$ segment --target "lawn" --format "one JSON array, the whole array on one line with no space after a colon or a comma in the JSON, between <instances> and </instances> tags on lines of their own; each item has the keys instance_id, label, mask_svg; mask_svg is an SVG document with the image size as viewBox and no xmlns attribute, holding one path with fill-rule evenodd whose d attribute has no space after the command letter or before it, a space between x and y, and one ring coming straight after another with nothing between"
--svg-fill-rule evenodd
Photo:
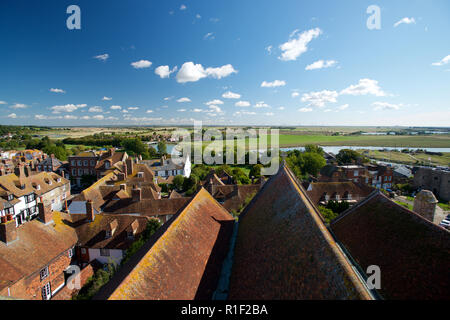
<instances>
[{"instance_id":1,"label":"lawn","mask_svg":"<svg viewBox=\"0 0 450 320\"><path fill-rule=\"evenodd\" d=\"M443 156L438 155L431 155L419 153L414 154L400 153L402 152L371 150L364 150L366 156L373 159L384 161L390 161L399 163L412 164L417 164L423 162L427 164L431 164L437 166L450 166L450 153L443 153ZM361 149L360 152L364 152Z\"/></svg>"}]
</instances>

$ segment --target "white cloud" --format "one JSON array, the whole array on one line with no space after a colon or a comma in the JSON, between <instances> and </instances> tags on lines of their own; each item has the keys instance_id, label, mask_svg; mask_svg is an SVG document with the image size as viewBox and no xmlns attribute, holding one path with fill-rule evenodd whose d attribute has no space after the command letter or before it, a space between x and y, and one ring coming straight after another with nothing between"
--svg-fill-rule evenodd
<instances>
[{"instance_id":1,"label":"white cloud","mask_svg":"<svg viewBox=\"0 0 450 320\"><path fill-rule=\"evenodd\" d=\"M179 102L177 103L191 102L191 100L187 97L183 97L181 98L175 101Z\"/></svg>"},{"instance_id":2,"label":"white cloud","mask_svg":"<svg viewBox=\"0 0 450 320\"><path fill-rule=\"evenodd\" d=\"M196 14L196 18L199 19L201 19L201 15L200 14Z\"/></svg>"},{"instance_id":3,"label":"white cloud","mask_svg":"<svg viewBox=\"0 0 450 320\"><path fill-rule=\"evenodd\" d=\"M293 31L291 34L288 41L280 45L279 48L283 51L279 59L284 61L288 61L295 60L302 54L308 50L307 46L311 40L318 37L322 32L320 28L316 28L312 29L302 32L304 33L298 34L298 30ZM299 37L295 37L297 33Z\"/></svg>"},{"instance_id":4,"label":"white cloud","mask_svg":"<svg viewBox=\"0 0 450 320\"><path fill-rule=\"evenodd\" d=\"M152 65L152 62L151 62L147 60L138 60L140 61L132 62L131 64L133 67L137 69L148 68Z\"/></svg>"},{"instance_id":5,"label":"white cloud","mask_svg":"<svg viewBox=\"0 0 450 320\"><path fill-rule=\"evenodd\" d=\"M129 107L128 110L137 110L140 108L138 107Z\"/></svg>"},{"instance_id":6,"label":"white cloud","mask_svg":"<svg viewBox=\"0 0 450 320\"><path fill-rule=\"evenodd\" d=\"M129 113L129 111L125 109L124 109L120 112L125 113Z\"/></svg>"},{"instance_id":7,"label":"white cloud","mask_svg":"<svg viewBox=\"0 0 450 320\"><path fill-rule=\"evenodd\" d=\"M371 104L375 107L374 110L398 110L403 105L399 104L392 104L385 102L375 102Z\"/></svg>"},{"instance_id":8,"label":"white cloud","mask_svg":"<svg viewBox=\"0 0 450 320\"><path fill-rule=\"evenodd\" d=\"M413 17L411 18L405 17L394 24L394 27L396 27L401 24L414 24L416 23L414 18Z\"/></svg>"},{"instance_id":9,"label":"white cloud","mask_svg":"<svg viewBox=\"0 0 450 320\"><path fill-rule=\"evenodd\" d=\"M291 97L294 98L299 96L300 94L297 92L292 92Z\"/></svg>"},{"instance_id":10,"label":"white cloud","mask_svg":"<svg viewBox=\"0 0 450 320\"><path fill-rule=\"evenodd\" d=\"M349 104L343 104L345 105L342 105L336 108L339 110L344 110L348 108L349 106Z\"/></svg>"},{"instance_id":11,"label":"white cloud","mask_svg":"<svg viewBox=\"0 0 450 320\"><path fill-rule=\"evenodd\" d=\"M182 10L186 10L187 9L186 5L182 4L179 9Z\"/></svg>"},{"instance_id":12,"label":"white cloud","mask_svg":"<svg viewBox=\"0 0 450 320\"><path fill-rule=\"evenodd\" d=\"M51 92L58 93L64 93L66 92L62 89L56 88L52 88L48 90Z\"/></svg>"},{"instance_id":13,"label":"white cloud","mask_svg":"<svg viewBox=\"0 0 450 320\"><path fill-rule=\"evenodd\" d=\"M57 105L50 108L52 111L52 113L57 114L63 112L72 112L77 110L81 108L83 108L87 106L86 104L76 104L78 105L71 104L68 104L64 105Z\"/></svg>"},{"instance_id":14,"label":"white cloud","mask_svg":"<svg viewBox=\"0 0 450 320\"><path fill-rule=\"evenodd\" d=\"M233 116L250 115L256 115L256 112L246 111L238 111L234 113Z\"/></svg>"},{"instance_id":15,"label":"white cloud","mask_svg":"<svg viewBox=\"0 0 450 320\"><path fill-rule=\"evenodd\" d=\"M261 102L257 102L254 106L256 108L270 108L270 106L263 101L259 101Z\"/></svg>"},{"instance_id":16,"label":"white cloud","mask_svg":"<svg viewBox=\"0 0 450 320\"><path fill-rule=\"evenodd\" d=\"M17 116L15 113L12 113L10 114L6 117L14 119L18 117Z\"/></svg>"},{"instance_id":17,"label":"white cloud","mask_svg":"<svg viewBox=\"0 0 450 320\"><path fill-rule=\"evenodd\" d=\"M83 116L79 118L82 120L89 120L90 118L90 116Z\"/></svg>"},{"instance_id":18,"label":"white cloud","mask_svg":"<svg viewBox=\"0 0 450 320\"><path fill-rule=\"evenodd\" d=\"M69 120L74 120L78 119L78 116L70 115L66 115L65 114L64 119Z\"/></svg>"},{"instance_id":19,"label":"white cloud","mask_svg":"<svg viewBox=\"0 0 450 320\"><path fill-rule=\"evenodd\" d=\"M366 79L360 79L358 83L359 84L349 86L349 87L341 91L340 94L357 95L365 95L369 94L377 96L386 96L387 94L379 87L378 82L378 81L370 79L364 78Z\"/></svg>"},{"instance_id":20,"label":"white cloud","mask_svg":"<svg viewBox=\"0 0 450 320\"><path fill-rule=\"evenodd\" d=\"M93 58L103 61L105 61L109 58L109 54L102 54L100 55L94 56Z\"/></svg>"},{"instance_id":21,"label":"white cloud","mask_svg":"<svg viewBox=\"0 0 450 320\"><path fill-rule=\"evenodd\" d=\"M3 105L8 103L4 101L0 101L0 105Z\"/></svg>"},{"instance_id":22,"label":"white cloud","mask_svg":"<svg viewBox=\"0 0 450 320\"><path fill-rule=\"evenodd\" d=\"M102 99L102 100L107 101L113 100L111 99L113 98L109 97L104 96Z\"/></svg>"},{"instance_id":23,"label":"white cloud","mask_svg":"<svg viewBox=\"0 0 450 320\"><path fill-rule=\"evenodd\" d=\"M104 119L106 120L118 120L119 118L111 116L110 116L106 118Z\"/></svg>"},{"instance_id":24,"label":"white cloud","mask_svg":"<svg viewBox=\"0 0 450 320\"><path fill-rule=\"evenodd\" d=\"M88 110L88 112L103 112L103 111L102 107L98 106L92 106L94 107L90 107Z\"/></svg>"},{"instance_id":25,"label":"white cloud","mask_svg":"<svg viewBox=\"0 0 450 320\"><path fill-rule=\"evenodd\" d=\"M96 115L92 117L93 119L98 120L104 120L104 116L102 115Z\"/></svg>"},{"instance_id":26,"label":"white cloud","mask_svg":"<svg viewBox=\"0 0 450 320\"><path fill-rule=\"evenodd\" d=\"M177 71L177 66L175 66L171 71L168 65L162 65L164 66L160 66L155 69L155 74L159 75L161 79L162 78L169 78L170 74Z\"/></svg>"},{"instance_id":27,"label":"white cloud","mask_svg":"<svg viewBox=\"0 0 450 320\"><path fill-rule=\"evenodd\" d=\"M173 96L169 97L165 97L164 100L164 101L168 101L174 98L173 97Z\"/></svg>"},{"instance_id":28,"label":"white cloud","mask_svg":"<svg viewBox=\"0 0 450 320\"><path fill-rule=\"evenodd\" d=\"M261 83L261 87L276 87L285 86L286 84L287 83L283 80L276 80L272 82L268 82L264 81Z\"/></svg>"},{"instance_id":29,"label":"white cloud","mask_svg":"<svg viewBox=\"0 0 450 320\"><path fill-rule=\"evenodd\" d=\"M306 93L302 95L301 101L303 102L307 102L309 106L324 107L326 103L333 103L337 102L338 93L336 91L324 90L323 91Z\"/></svg>"},{"instance_id":30,"label":"white cloud","mask_svg":"<svg viewBox=\"0 0 450 320\"><path fill-rule=\"evenodd\" d=\"M449 55L445 57L441 60L437 62L432 63L432 66L440 66L445 65L450 63L450 55Z\"/></svg>"},{"instance_id":31,"label":"white cloud","mask_svg":"<svg viewBox=\"0 0 450 320\"><path fill-rule=\"evenodd\" d=\"M212 32L210 32L206 34L203 38L204 40L208 40L208 39L212 40L215 39L214 33Z\"/></svg>"},{"instance_id":32,"label":"white cloud","mask_svg":"<svg viewBox=\"0 0 450 320\"><path fill-rule=\"evenodd\" d=\"M240 94L234 93L230 91L223 93L222 96L223 98L230 99L238 99L242 96Z\"/></svg>"},{"instance_id":33,"label":"white cloud","mask_svg":"<svg viewBox=\"0 0 450 320\"><path fill-rule=\"evenodd\" d=\"M333 110L331 109L325 109L324 112L331 112Z\"/></svg>"},{"instance_id":34,"label":"white cloud","mask_svg":"<svg viewBox=\"0 0 450 320\"><path fill-rule=\"evenodd\" d=\"M265 113L264 114L264 115L268 116L272 116L275 114L272 112L267 112Z\"/></svg>"},{"instance_id":35,"label":"white cloud","mask_svg":"<svg viewBox=\"0 0 450 320\"><path fill-rule=\"evenodd\" d=\"M206 68L205 70L201 64L195 64L192 62L185 62L182 66L177 74L176 78L179 83L191 82L195 82L203 78L207 77L211 77L219 79L226 77L233 73L237 72L230 63L221 67L213 68Z\"/></svg>"},{"instance_id":36,"label":"white cloud","mask_svg":"<svg viewBox=\"0 0 450 320\"><path fill-rule=\"evenodd\" d=\"M305 108L301 108L297 111L304 112L310 112L314 109L310 108L307 108L303 107Z\"/></svg>"},{"instance_id":37,"label":"white cloud","mask_svg":"<svg viewBox=\"0 0 450 320\"><path fill-rule=\"evenodd\" d=\"M196 112L203 112L204 110L203 109L195 108L191 111Z\"/></svg>"},{"instance_id":38,"label":"white cloud","mask_svg":"<svg viewBox=\"0 0 450 320\"><path fill-rule=\"evenodd\" d=\"M235 106L238 107L249 107L251 105L250 102L246 101L239 101L235 103Z\"/></svg>"},{"instance_id":39,"label":"white cloud","mask_svg":"<svg viewBox=\"0 0 450 320\"><path fill-rule=\"evenodd\" d=\"M211 110L210 112L222 113L223 112L219 106L215 105L209 105L209 107Z\"/></svg>"},{"instance_id":40,"label":"white cloud","mask_svg":"<svg viewBox=\"0 0 450 320\"><path fill-rule=\"evenodd\" d=\"M284 106L280 106L279 108L278 106L278 110L285 110L285 107Z\"/></svg>"},{"instance_id":41,"label":"white cloud","mask_svg":"<svg viewBox=\"0 0 450 320\"><path fill-rule=\"evenodd\" d=\"M273 46L271 45L268 46L264 49L268 52L269 56L272 52L272 50Z\"/></svg>"},{"instance_id":42,"label":"white cloud","mask_svg":"<svg viewBox=\"0 0 450 320\"><path fill-rule=\"evenodd\" d=\"M153 113L153 110L150 110L150 109L145 112L147 113Z\"/></svg>"},{"instance_id":43,"label":"white cloud","mask_svg":"<svg viewBox=\"0 0 450 320\"><path fill-rule=\"evenodd\" d=\"M319 60L307 66L306 65L305 70L313 70L317 69L328 68L333 66L338 62L334 60L325 60L327 61L321 60Z\"/></svg>"},{"instance_id":44,"label":"white cloud","mask_svg":"<svg viewBox=\"0 0 450 320\"><path fill-rule=\"evenodd\" d=\"M28 105L20 103L16 103L16 104L10 106L10 108L17 109L21 109L28 108Z\"/></svg>"},{"instance_id":45,"label":"white cloud","mask_svg":"<svg viewBox=\"0 0 450 320\"><path fill-rule=\"evenodd\" d=\"M220 104L220 105L224 104L224 102L218 99L214 99L214 100L209 101L204 104L207 105L216 105Z\"/></svg>"},{"instance_id":46,"label":"white cloud","mask_svg":"<svg viewBox=\"0 0 450 320\"><path fill-rule=\"evenodd\" d=\"M122 108L122 107L118 105L114 105L110 107L110 109L115 110L121 110Z\"/></svg>"},{"instance_id":47,"label":"white cloud","mask_svg":"<svg viewBox=\"0 0 450 320\"><path fill-rule=\"evenodd\" d=\"M186 109L179 109L176 111L181 112L186 112Z\"/></svg>"}]
</instances>

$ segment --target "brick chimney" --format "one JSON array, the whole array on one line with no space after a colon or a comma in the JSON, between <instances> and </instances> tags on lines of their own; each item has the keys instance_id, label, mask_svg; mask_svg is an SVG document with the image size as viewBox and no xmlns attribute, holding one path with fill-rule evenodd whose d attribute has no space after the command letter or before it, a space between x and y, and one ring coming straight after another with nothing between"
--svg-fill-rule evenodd
<instances>
[{"instance_id":1,"label":"brick chimney","mask_svg":"<svg viewBox=\"0 0 450 320\"><path fill-rule=\"evenodd\" d=\"M124 182L123 184L120 184L119 188L121 189L119 190L123 190L126 191L127 187L127 186Z\"/></svg>"},{"instance_id":2,"label":"brick chimney","mask_svg":"<svg viewBox=\"0 0 450 320\"><path fill-rule=\"evenodd\" d=\"M86 203L86 214L88 221L92 222L93 220L94 222L95 217L94 213L94 209L92 200L87 200Z\"/></svg>"},{"instance_id":3,"label":"brick chimney","mask_svg":"<svg viewBox=\"0 0 450 320\"><path fill-rule=\"evenodd\" d=\"M129 157L126 161L127 173L127 175L132 175L133 173L133 160L130 158Z\"/></svg>"},{"instance_id":4,"label":"brick chimney","mask_svg":"<svg viewBox=\"0 0 450 320\"><path fill-rule=\"evenodd\" d=\"M2 216L2 221L0 224L0 240L7 244L7 245L12 242L16 240L17 240L18 236L17 232L16 223L15 219L13 219L12 215L8 215L6 219Z\"/></svg>"},{"instance_id":5,"label":"brick chimney","mask_svg":"<svg viewBox=\"0 0 450 320\"><path fill-rule=\"evenodd\" d=\"M27 177L31 176L32 172L31 174L32 170L31 166L26 166L25 170L26 174Z\"/></svg>"},{"instance_id":6,"label":"brick chimney","mask_svg":"<svg viewBox=\"0 0 450 320\"><path fill-rule=\"evenodd\" d=\"M124 177L123 181L124 180L126 179L128 175L128 171L126 161L123 165L123 171Z\"/></svg>"},{"instance_id":7,"label":"brick chimney","mask_svg":"<svg viewBox=\"0 0 450 320\"><path fill-rule=\"evenodd\" d=\"M39 202L38 205L38 211L39 219L46 225L52 222L53 222L53 220L52 211L50 206L45 206L43 202Z\"/></svg>"},{"instance_id":8,"label":"brick chimney","mask_svg":"<svg viewBox=\"0 0 450 320\"><path fill-rule=\"evenodd\" d=\"M136 202L141 201L142 197L142 193L140 188L136 188L135 186L132 190L132 198L133 202Z\"/></svg>"}]
</instances>

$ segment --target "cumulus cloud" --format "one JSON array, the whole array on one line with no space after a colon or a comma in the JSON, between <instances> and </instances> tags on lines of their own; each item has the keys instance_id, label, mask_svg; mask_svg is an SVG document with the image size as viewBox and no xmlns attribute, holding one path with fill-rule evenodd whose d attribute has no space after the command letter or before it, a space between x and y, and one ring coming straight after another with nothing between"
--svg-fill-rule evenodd
<instances>
[{"instance_id":1,"label":"cumulus cloud","mask_svg":"<svg viewBox=\"0 0 450 320\"><path fill-rule=\"evenodd\" d=\"M306 70L313 70L317 69L328 68L333 66L337 64L337 61L333 60L325 60L327 61L321 60L317 60L319 61L314 62L311 64L306 66L305 69Z\"/></svg>"},{"instance_id":2,"label":"cumulus cloud","mask_svg":"<svg viewBox=\"0 0 450 320\"><path fill-rule=\"evenodd\" d=\"M179 109L176 111L181 112L186 112L186 109Z\"/></svg>"},{"instance_id":3,"label":"cumulus cloud","mask_svg":"<svg viewBox=\"0 0 450 320\"><path fill-rule=\"evenodd\" d=\"M92 117L93 119L98 120L104 120L104 116L102 115L96 115Z\"/></svg>"},{"instance_id":4,"label":"cumulus cloud","mask_svg":"<svg viewBox=\"0 0 450 320\"><path fill-rule=\"evenodd\" d=\"M177 103L191 102L191 100L187 97L183 97L181 98L175 101L179 102Z\"/></svg>"},{"instance_id":5,"label":"cumulus cloud","mask_svg":"<svg viewBox=\"0 0 450 320\"><path fill-rule=\"evenodd\" d=\"M122 108L122 107L118 105L114 105L110 107L110 109L115 110L121 110Z\"/></svg>"},{"instance_id":6,"label":"cumulus cloud","mask_svg":"<svg viewBox=\"0 0 450 320\"><path fill-rule=\"evenodd\" d=\"M107 101L113 100L111 99L113 98L109 97L104 96L102 99L102 100Z\"/></svg>"},{"instance_id":7,"label":"cumulus cloud","mask_svg":"<svg viewBox=\"0 0 450 320\"><path fill-rule=\"evenodd\" d=\"M62 89L56 88L52 88L48 90L51 92L58 93L64 93L66 92Z\"/></svg>"},{"instance_id":8,"label":"cumulus cloud","mask_svg":"<svg viewBox=\"0 0 450 320\"><path fill-rule=\"evenodd\" d=\"M237 72L230 63L229 64L219 67L214 68L210 67L205 69L201 64L195 64L192 62L185 62L180 69L177 74L176 78L179 83L191 82L195 82L203 78L210 77L218 79L225 77Z\"/></svg>"},{"instance_id":9,"label":"cumulus cloud","mask_svg":"<svg viewBox=\"0 0 450 320\"><path fill-rule=\"evenodd\" d=\"M145 112L147 113L153 113L153 110L150 109Z\"/></svg>"},{"instance_id":10,"label":"cumulus cloud","mask_svg":"<svg viewBox=\"0 0 450 320\"><path fill-rule=\"evenodd\" d=\"M57 114L63 112L72 112L77 110L81 108L83 108L87 106L86 104L76 104L78 105L72 104L68 104L64 105L56 105L50 108L52 111L52 113Z\"/></svg>"},{"instance_id":11,"label":"cumulus cloud","mask_svg":"<svg viewBox=\"0 0 450 320\"><path fill-rule=\"evenodd\" d=\"M437 62L432 63L432 66L440 66L445 65L450 63L450 55L449 55L445 57L441 60Z\"/></svg>"},{"instance_id":12,"label":"cumulus cloud","mask_svg":"<svg viewBox=\"0 0 450 320\"><path fill-rule=\"evenodd\" d=\"M152 65L152 62L151 62L147 60L138 60L140 61L132 62L131 64L133 67L137 69L148 68Z\"/></svg>"},{"instance_id":13,"label":"cumulus cloud","mask_svg":"<svg viewBox=\"0 0 450 320\"><path fill-rule=\"evenodd\" d=\"M15 113L12 113L10 114L6 117L14 119L18 117L17 116Z\"/></svg>"},{"instance_id":14,"label":"cumulus cloud","mask_svg":"<svg viewBox=\"0 0 450 320\"><path fill-rule=\"evenodd\" d=\"M109 58L109 54L103 54L99 55L92 57L94 58L101 61L105 61Z\"/></svg>"},{"instance_id":15,"label":"cumulus cloud","mask_svg":"<svg viewBox=\"0 0 450 320\"><path fill-rule=\"evenodd\" d=\"M287 83L283 80L274 80L276 81L268 82L264 81L261 83L261 87L276 87L285 86L286 84Z\"/></svg>"},{"instance_id":16,"label":"cumulus cloud","mask_svg":"<svg viewBox=\"0 0 450 320\"><path fill-rule=\"evenodd\" d=\"M98 106L92 106L94 107L90 107L88 110L88 112L103 112L103 111L102 107Z\"/></svg>"},{"instance_id":17,"label":"cumulus cloud","mask_svg":"<svg viewBox=\"0 0 450 320\"><path fill-rule=\"evenodd\" d=\"M259 101L261 102L257 102L254 106L256 108L270 108L270 106L263 101Z\"/></svg>"},{"instance_id":18,"label":"cumulus cloud","mask_svg":"<svg viewBox=\"0 0 450 320\"><path fill-rule=\"evenodd\" d=\"M377 96L386 96L387 94L379 87L378 82L379 81L365 78L367 79L360 79L357 85L352 85L341 91L340 94L346 95L344 94L353 95L367 95L369 94Z\"/></svg>"},{"instance_id":19,"label":"cumulus cloud","mask_svg":"<svg viewBox=\"0 0 450 320\"><path fill-rule=\"evenodd\" d=\"M223 98L230 99L238 99L242 96L240 94L234 93L230 91L223 93L222 96Z\"/></svg>"},{"instance_id":20,"label":"cumulus cloud","mask_svg":"<svg viewBox=\"0 0 450 320\"><path fill-rule=\"evenodd\" d=\"M279 57L280 60L287 61L295 60L302 54L308 50L308 46L309 42L318 37L322 32L320 28L311 29L303 32L302 33L298 33L299 30L296 30L290 34L289 41L288 41L280 45L279 47L283 53Z\"/></svg>"},{"instance_id":21,"label":"cumulus cloud","mask_svg":"<svg viewBox=\"0 0 450 320\"><path fill-rule=\"evenodd\" d=\"M349 104L343 104L345 105L342 105L336 108L339 110L344 110L348 108L349 106Z\"/></svg>"},{"instance_id":22,"label":"cumulus cloud","mask_svg":"<svg viewBox=\"0 0 450 320\"><path fill-rule=\"evenodd\" d=\"M162 78L169 78L170 74L176 72L177 70L177 66L175 66L171 71L168 65L164 65L157 67L155 70L155 74L159 75L161 79Z\"/></svg>"},{"instance_id":23,"label":"cumulus cloud","mask_svg":"<svg viewBox=\"0 0 450 320\"><path fill-rule=\"evenodd\" d=\"M10 108L17 109L21 109L28 108L28 105L20 103L15 103L15 104L10 106Z\"/></svg>"},{"instance_id":24,"label":"cumulus cloud","mask_svg":"<svg viewBox=\"0 0 450 320\"><path fill-rule=\"evenodd\" d=\"M322 107L324 107L326 103L333 103L337 102L338 93L336 91L324 90L323 91L306 93L302 95L301 101L303 102L307 102L309 106Z\"/></svg>"},{"instance_id":25,"label":"cumulus cloud","mask_svg":"<svg viewBox=\"0 0 450 320\"><path fill-rule=\"evenodd\" d=\"M209 101L204 104L207 105L216 105L220 104L220 105L224 104L224 102L218 99L214 99L214 100Z\"/></svg>"},{"instance_id":26,"label":"cumulus cloud","mask_svg":"<svg viewBox=\"0 0 450 320\"><path fill-rule=\"evenodd\" d=\"M307 108L303 107L305 108L301 108L297 111L304 112L310 112L314 109L310 108Z\"/></svg>"},{"instance_id":27,"label":"cumulus cloud","mask_svg":"<svg viewBox=\"0 0 450 320\"><path fill-rule=\"evenodd\" d=\"M3 105L8 103L5 101L0 101L0 105Z\"/></svg>"},{"instance_id":28,"label":"cumulus cloud","mask_svg":"<svg viewBox=\"0 0 450 320\"><path fill-rule=\"evenodd\" d=\"M186 10L187 9L186 5L182 4L179 9L182 10Z\"/></svg>"},{"instance_id":29,"label":"cumulus cloud","mask_svg":"<svg viewBox=\"0 0 450 320\"><path fill-rule=\"evenodd\" d=\"M65 115L63 118L67 120L74 120L78 119L78 116L72 115Z\"/></svg>"},{"instance_id":30,"label":"cumulus cloud","mask_svg":"<svg viewBox=\"0 0 450 320\"><path fill-rule=\"evenodd\" d=\"M278 110L285 110L285 107L284 106L280 106L279 108L278 106Z\"/></svg>"},{"instance_id":31,"label":"cumulus cloud","mask_svg":"<svg viewBox=\"0 0 450 320\"><path fill-rule=\"evenodd\" d=\"M394 24L394 27L396 27L401 24L414 24L416 23L414 18L413 17L411 18L406 17L404 18L403 18Z\"/></svg>"},{"instance_id":32,"label":"cumulus cloud","mask_svg":"<svg viewBox=\"0 0 450 320\"><path fill-rule=\"evenodd\" d=\"M379 110L396 110L400 109L401 105L402 104L392 104L385 102L374 102L372 105L374 106L374 110L378 111Z\"/></svg>"},{"instance_id":33,"label":"cumulus cloud","mask_svg":"<svg viewBox=\"0 0 450 320\"><path fill-rule=\"evenodd\" d=\"M238 107L248 107L250 106L250 102L248 101L239 101L235 103L235 106Z\"/></svg>"},{"instance_id":34,"label":"cumulus cloud","mask_svg":"<svg viewBox=\"0 0 450 320\"><path fill-rule=\"evenodd\" d=\"M292 92L291 97L294 98L299 96L300 94L297 92Z\"/></svg>"},{"instance_id":35,"label":"cumulus cloud","mask_svg":"<svg viewBox=\"0 0 450 320\"><path fill-rule=\"evenodd\" d=\"M267 112L265 113L264 114L264 115L268 116L272 116L275 114L272 112Z\"/></svg>"},{"instance_id":36,"label":"cumulus cloud","mask_svg":"<svg viewBox=\"0 0 450 320\"><path fill-rule=\"evenodd\" d=\"M140 108L138 107L129 107L128 110L137 110Z\"/></svg>"}]
</instances>

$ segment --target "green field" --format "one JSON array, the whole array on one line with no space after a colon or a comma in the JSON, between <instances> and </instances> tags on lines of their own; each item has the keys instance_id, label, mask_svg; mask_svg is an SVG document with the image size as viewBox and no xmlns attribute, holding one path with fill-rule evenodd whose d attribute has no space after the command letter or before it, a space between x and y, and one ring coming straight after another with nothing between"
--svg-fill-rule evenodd
<instances>
[{"instance_id":1,"label":"green field","mask_svg":"<svg viewBox=\"0 0 450 320\"><path fill-rule=\"evenodd\" d=\"M445 153L441 156L437 155L431 155L419 153L411 154L391 151L367 150L358 150L365 153L363 154L370 158L383 161L389 161L407 164L417 164L423 162L427 164L431 164L437 166L450 166L450 153Z\"/></svg>"}]
</instances>

